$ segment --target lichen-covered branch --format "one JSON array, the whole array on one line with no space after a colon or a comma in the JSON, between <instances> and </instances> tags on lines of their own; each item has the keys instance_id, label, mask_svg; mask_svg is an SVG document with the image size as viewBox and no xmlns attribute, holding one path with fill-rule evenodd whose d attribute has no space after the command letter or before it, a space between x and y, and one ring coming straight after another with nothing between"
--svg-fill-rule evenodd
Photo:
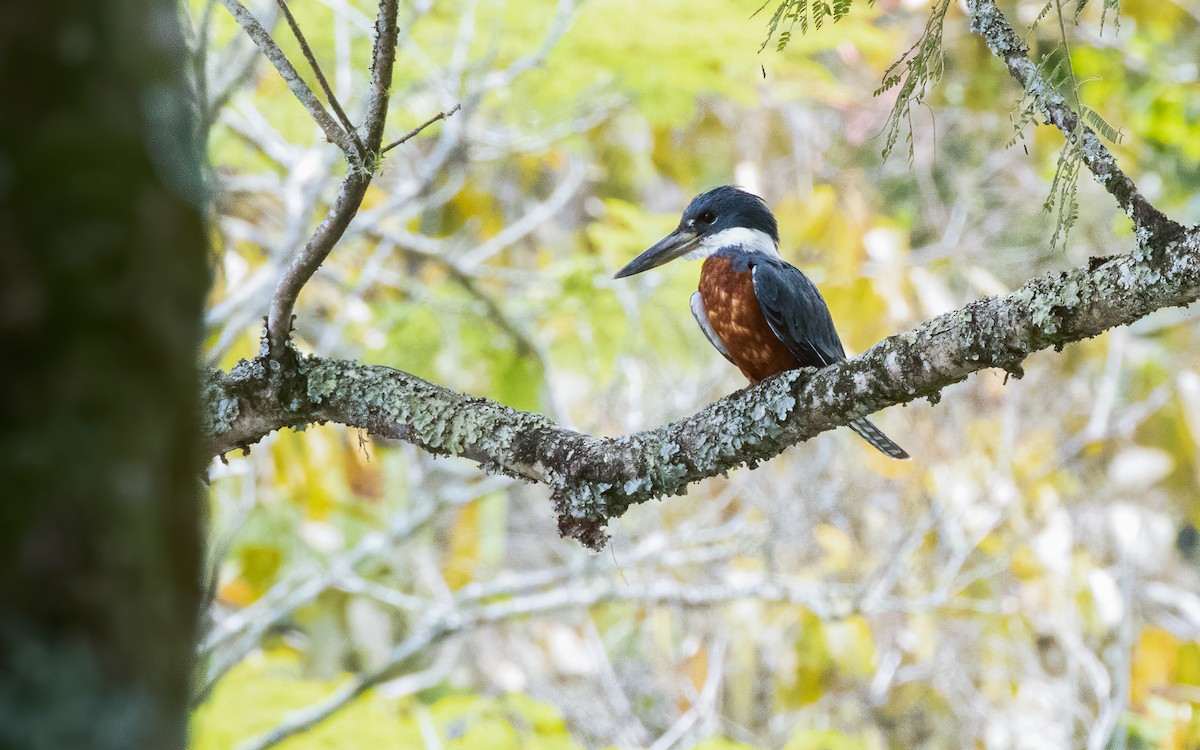
<instances>
[{"instance_id":1,"label":"lichen-covered branch","mask_svg":"<svg viewBox=\"0 0 1200 750\"><path fill-rule=\"evenodd\" d=\"M1057 127L1069 139L1081 137L1082 160L1100 184L1115 198L1122 209L1132 219L1140 244L1158 246L1181 237L1183 228L1150 203L1137 189L1136 185L1118 166L1115 159L1090 127L1080 127L1079 115L1045 78L1028 54L1028 49L993 0L968 0L967 6L971 19L971 31L984 39L992 53L1003 61L1012 76L1032 98L1046 120Z\"/></svg>"},{"instance_id":2,"label":"lichen-covered branch","mask_svg":"<svg viewBox=\"0 0 1200 750\"><path fill-rule=\"evenodd\" d=\"M600 439L562 428L540 415L518 411L486 399L460 394L398 370L343 361L307 357L290 369L263 357L241 363L229 373L210 372L205 394L209 446L213 455L249 446L274 429L330 421L362 428L381 436L406 440L437 454L466 456L486 469L550 486L562 532L595 549L605 544L605 522L623 514L629 506L659 497L685 493L689 483L772 458L788 447L863 415L922 397L936 400L941 390L984 368L999 367L1019 376L1022 362L1031 352L1064 345L1134 321L1160 307L1185 305L1200 297L1200 230L1194 228L1159 247L1141 245L1132 253L1033 280L1007 297L981 299L879 343L855 359L817 371L794 371L730 395L677 422L627 436Z\"/></svg>"},{"instance_id":3,"label":"lichen-covered branch","mask_svg":"<svg viewBox=\"0 0 1200 750\"><path fill-rule=\"evenodd\" d=\"M352 158L350 168L331 207L302 250L294 256L278 282L272 297L267 323L267 337L270 355L278 359L291 351L289 345L293 310L300 291L333 249L358 211L373 176L374 161L381 148L391 85L398 34L398 0L380 0L376 22L372 62L371 96L365 126L366 134L364 164Z\"/></svg>"}]
</instances>

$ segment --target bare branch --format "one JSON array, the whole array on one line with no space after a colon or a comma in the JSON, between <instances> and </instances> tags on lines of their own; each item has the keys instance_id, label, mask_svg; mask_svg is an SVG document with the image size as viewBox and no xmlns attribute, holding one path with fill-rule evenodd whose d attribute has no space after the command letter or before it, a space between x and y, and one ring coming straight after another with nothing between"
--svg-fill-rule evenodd
<instances>
[{"instance_id":1,"label":"bare branch","mask_svg":"<svg viewBox=\"0 0 1200 750\"><path fill-rule=\"evenodd\" d=\"M716 702L723 675L723 661L727 643L723 638L717 638L711 648L711 652L707 661L709 666L703 687L688 709L681 714L668 730L664 733L650 746L648 750L668 750L678 745L706 713L711 713Z\"/></svg>"},{"instance_id":2,"label":"bare branch","mask_svg":"<svg viewBox=\"0 0 1200 750\"><path fill-rule=\"evenodd\" d=\"M232 15L276 69L294 95L308 111L327 139L338 146L348 158L355 160L357 150L350 136L327 111L268 32L239 0L219 0Z\"/></svg>"},{"instance_id":3,"label":"bare branch","mask_svg":"<svg viewBox=\"0 0 1200 750\"><path fill-rule=\"evenodd\" d=\"M211 373L206 390L209 448L214 455L250 445L274 429L331 420L411 442L434 453L460 455L479 461L486 470L546 484L552 489L561 531L591 547L604 546L606 521L622 515L629 506L666 495L683 494L691 482L769 459L790 446L866 414L923 397L936 401L942 389L980 370L995 366L1020 375L1020 363L1032 352L1077 341L1132 322L1161 307L1189 304L1200 296L1200 229L1159 249L1147 248L1034 280L1007 297L982 299L882 342L852 360L817 371L795 370L724 398L688 418L651 430L617 438L594 438L558 426L541 415L518 411L488 400L457 393L394 369L311 357L284 373L260 359L242 363L230 373Z\"/></svg>"},{"instance_id":4,"label":"bare branch","mask_svg":"<svg viewBox=\"0 0 1200 750\"><path fill-rule=\"evenodd\" d=\"M394 647L385 664L378 668L350 678L325 699L306 708L292 712L274 729L246 743L239 750L264 750L321 723L379 684L388 680L413 656L450 637L468 630L529 615L568 609L580 609L614 601L639 602L655 606L674 605L693 607L714 606L741 599L796 604L809 608L815 606L832 619L844 618L858 611L854 601L840 602L828 613L822 601L814 599L809 587L790 585L763 577L746 583L687 586L670 579L645 582L633 587L605 578L464 610L451 603L444 609L433 612L415 633Z\"/></svg>"},{"instance_id":5,"label":"bare branch","mask_svg":"<svg viewBox=\"0 0 1200 750\"><path fill-rule=\"evenodd\" d=\"M450 117L461 109L461 104L455 104L452 108L447 111L440 112L416 127L397 140L388 145L380 151L384 153L406 142L417 135L432 124L436 122Z\"/></svg>"},{"instance_id":6,"label":"bare branch","mask_svg":"<svg viewBox=\"0 0 1200 750\"><path fill-rule=\"evenodd\" d=\"M257 601L214 625L211 632L204 635L198 649L199 657L211 659L204 670L202 685L193 701L198 704L222 676L235 666L258 645L266 632L301 606L310 602L323 592L355 577L356 567L413 534L429 523L451 501L431 502L407 516L400 518L386 531L368 535L351 551L337 560L329 570L315 574L311 571L304 571L276 584Z\"/></svg>"},{"instance_id":7,"label":"bare branch","mask_svg":"<svg viewBox=\"0 0 1200 750\"><path fill-rule=\"evenodd\" d=\"M541 64L569 28L573 17L574 5L573 0L558 0L555 15L546 34L538 48L530 54L515 61L506 68L489 73L482 82L484 90L494 90L506 87L521 74Z\"/></svg>"},{"instance_id":8,"label":"bare branch","mask_svg":"<svg viewBox=\"0 0 1200 750\"><path fill-rule=\"evenodd\" d=\"M280 279L272 297L267 325L267 351L275 359L286 356L291 331L292 313L300 291L339 241L359 208L373 175L375 156L379 151L386 119L398 31L397 24L397 0L381 0L376 21L376 35L372 60L372 83L366 123L365 163L359 164L352 159L351 167L339 190L338 196L302 251L293 257Z\"/></svg>"},{"instance_id":9,"label":"bare branch","mask_svg":"<svg viewBox=\"0 0 1200 750\"><path fill-rule=\"evenodd\" d=\"M287 348L291 330L292 311L300 291L340 239L356 213L370 183L370 177L360 171L345 177L333 204L301 252L295 255L281 276L273 294L268 319L268 349L274 355L279 355Z\"/></svg>"},{"instance_id":10,"label":"bare branch","mask_svg":"<svg viewBox=\"0 0 1200 750\"><path fill-rule=\"evenodd\" d=\"M547 199L537 203L516 221L505 227L495 235L463 255L460 260L462 267L471 268L483 263L496 254L527 236L537 228L559 213L574 196L584 181L587 171L584 165L578 161L572 160L568 164L567 173Z\"/></svg>"},{"instance_id":11,"label":"bare branch","mask_svg":"<svg viewBox=\"0 0 1200 750\"><path fill-rule=\"evenodd\" d=\"M290 10L285 0L276 0L278 6L289 26L313 72L326 96L327 100L345 129L354 142L358 150L359 158L366 158L365 148L354 126L346 114L325 76L299 25Z\"/></svg>"},{"instance_id":12,"label":"bare branch","mask_svg":"<svg viewBox=\"0 0 1200 750\"><path fill-rule=\"evenodd\" d=\"M1118 166L1113 156L1089 127L1080 127L1079 115L1041 74L1038 67L1028 56L1028 50L993 0L968 0L967 5L971 18L971 31L983 37L992 53L1003 61L1014 79L1023 86L1040 108L1047 121L1055 125L1069 139L1075 138L1077 132L1082 132L1082 159L1099 183L1110 193L1133 222L1139 243L1160 246L1181 236L1184 229L1151 204L1137 189L1135 184Z\"/></svg>"},{"instance_id":13,"label":"bare branch","mask_svg":"<svg viewBox=\"0 0 1200 750\"><path fill-rule=\"evenodd\" d=\"M368 149L372 152L372 159L381 146L390 96L398 37L398 0L380 0L375 27L375 42L372 56L370 97L365 125ZM371 163L372 170L376 164Z\"/></svg>"}]
</instances>

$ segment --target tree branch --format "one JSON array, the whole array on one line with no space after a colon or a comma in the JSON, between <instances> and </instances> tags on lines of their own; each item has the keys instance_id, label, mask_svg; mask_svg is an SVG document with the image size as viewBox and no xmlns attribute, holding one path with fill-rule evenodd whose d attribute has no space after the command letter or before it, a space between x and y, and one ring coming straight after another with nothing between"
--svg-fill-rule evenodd
<instances>
[{"instance_id":1,"label":"tree branch","mask_svg":"<svg viewBox=\"0 0 1200 750\"><path fill-rule=\"evenodd\" d=\"M385 153L390 150L406 142L420 133L425 129L434 123L452 116L461 109L461 104L455 104L452 108L446 111L440 112L411 130L403 136L388 145L382 149L381 153Z\"/></svg>"},{"instance_id":2,"label":"tree branch","mask_svg":"<svg viewBox=\"0 0 1200 750\"><path fill-rule=\"evenodd\" d=\"M209 448L213 455L248 446L275 429L328 421L364 428L380 436L405 440L437 454L465 456L481 463L483 469L549 485L552 491L561 533L595 549L605 545L604 525L632 505L663 496L683 494L690 483L771 458L788 447L861 416L922 397L937 400L942 389L984 368L997 367L1021 375L1020 363L1033 351L1092 337L1112 327L1128 324L1161 307L1185 305L1200 297L1200 232L1195 228L1158 250L1145 249L1036 279L1004 298L982 298L955 312L944 314L906 333L888 338L855 359L817 371L798 370L730 395L689 417L659 428L617 438L595 438L562 428L540 415L518 411L489 400L460 394L391 368L309 357L292 368L274 368L263 358L242 362L229 373L211 372L206 385Z\"/></svg>"},{"instance_id":3,"label":"tree branch","mask_svg":"<svg viewBox=\"0 0 1200 750\"><path fill-rule=\"evenodd\" d=\"M258 600L217 623L202 638L197 650L202 663L206 660L197 680L198 688L192 703L196 706L205 699L219 680L261 642L267 631L298 609L342 581L353 578L357 567L414 534L449 506L462 503L435 501L427 504L395 522L386 532L377 532L366 536L347 554L338 559L328 571L304 570L289 578L278 582Z\"/></svg>"},{"instance_id":4,"label":"tree branch","mask_svg":"<svg viewBox=\"0 0 1200 750\"><path fill-rule=\"evenodd\" d=\"M971 31L984 39L992 53L1003 61L1012 76L1035 101L1047 121L1062 131L1068 140L1074 140L1082 132L1082 159L1097 180L1117 201L1121 208L1133 222L1139 244L1159 246L1181 236L1185 229L1151 204L1137 189L1133 181L1121 170L1113 156L1089 127L1080 127L1079 115L1041 74L1038 67L1028 56L1028 48L1021 40L993 0L968 0L967 5L971 20Z\"/></svg>"},{"instance_id":5,"label":"tree branch","mask_svg":"<svg viewBox=\"0 0 1200 750\"><path fill-rule=\"evenodd\" d=\"M414 633L393 647L385 663L379 667L349 678L324 699L309 706L292 712L276 727L240 746L239 750L265 750L320 724L376 686L392 678L414 657L429 650L431 646L463 632L521 617L569 609L583 609L611 602L636 602L651 606L711 607L742 599L798 605L819 612L822 619L843 619L857 613L871 611L852 599L827 601L815 596L809 588L761 577L741 583L688 586L671 579L642 582L634 587L606 578L487 604L471 609L458 608L456 602L432 612ZM893 606L885 603L877 611L887 611ZM940 604L940 596L927 604Z\"/></svg>"},{"instance_id":6,"label":"tree branch","mask_svg":"<svg viewBox=\"0 0 1200 750\"><path fill-rule=\"evenodd\" d=\"M290 10L285 0L276 0L278 6L281 11L322 89L330 106L334 111L345 130L350 136L358 150L359 158L366 158L365 148L355 128L342 107L321 68L299 25Z\"/></svg>"},{"instance_id":7,"label":"tree branch","mask_svg":"<svg viewBox=\"0 0 1200 750\"><path fill-rule=\"evenodd\" d=\"M371 92L365 126L367 133L367 144L373 156L379 150L382 143L398 41L398 0L380 0L375 27L376 36L371 65Z\"/></svg>"},{"instance_id":8,"label":"tree branch","mask_svg":"<svg viewBox=\"0 0 1200 750\"><path fill-rule=\"evenodd\" d=\"M398 0L380 0L376 23L376 36L373 50L371 95L366 122L366 151L361 164L352 158L348 173L333 204L301 252L294 256L278 282L272 298L267 323L267 353L278 361L288 353L293 310L300 291L339 241L358 210L372 179L376 156L379 152L385 123L398 35L397 20ZM235 4L238 0L221 0Z\"/></svg>"},{"instance_id":9,"label":"tree branch","mask_svg":"<svg viewBox=\"0 0 1200 750\"><path fill-rule=\"evenodd\" d=\"M357 149L348 132L342 128L326 110L320 101L306 83L267 30L239 0L219 0L273 65L295 96L308 111L327 139L338 146L348 158L354 161L357 157Z\"/></svg>"}]
</instances>

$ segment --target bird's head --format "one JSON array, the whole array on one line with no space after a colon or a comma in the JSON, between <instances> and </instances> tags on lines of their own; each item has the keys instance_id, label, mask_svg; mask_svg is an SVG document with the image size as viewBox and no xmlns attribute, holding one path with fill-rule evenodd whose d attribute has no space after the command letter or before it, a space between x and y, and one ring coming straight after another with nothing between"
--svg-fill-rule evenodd
<instances>
[{"instance_id":1,"label":"bird's head","mask_svg":"<svg viewBox=\"0 0 1200 750\"><path fill-rule=\"evenodd\" d=\"M677 228L670 234L636 257L616 274L613 278L624 278L664 264L679 257L693 259L706 257L723 248L737 246L748 252L764 252L778 257L778 232L776 220L761 198L732 186L720 186L696 196L687 207Z\"/></svg>"}]
</instances>

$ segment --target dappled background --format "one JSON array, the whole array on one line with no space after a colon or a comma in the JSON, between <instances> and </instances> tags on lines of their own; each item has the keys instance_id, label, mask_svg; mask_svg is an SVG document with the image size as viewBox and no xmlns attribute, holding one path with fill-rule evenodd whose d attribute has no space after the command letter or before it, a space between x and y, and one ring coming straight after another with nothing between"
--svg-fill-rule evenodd
<instances>
[{"instance_id":1,"label":"dappled background","mask_svg":"<svg viewBox=\"0 0 1200 750\"><path fill-rule=\"evenodd\" d=\"M992 370L876 420L914 459L893 463L843 428L794 447L769 463L694 485L689 495L635 507L612 525L610 550L597 555L558 537L546 489L482 473L478 466L333 425L280 434L210 467L209 573L212 602L203 625L193 736L196 747L667 748L1182 748L1200 746L1200 549L1197 447L1200 443L1200 339L1190 311L1171 309L1079 345L1030 357L1021 381ZM615 283L611 273L671 228L692 194L730 182L764 195L781 222L781 254L818 282L850 352L981 296L1006 293L1031 277L1132 249L1129 222L1085 173L1070 236L1052 246L1057 214L1044 212L1063 139L1056 129L1023 124L1021 92L950 3L940 81L900 122L895 149L884 159L895 89L874 96L885 70L920 38L931 8L921 0L859 0L845 18L764 45L773 5L754 16L759 0L423 1L401 7L401 38L386 142L458 103L463 109L390 152L348 234L300 297L295 337L302 351L390 366L599 435L622 435L688 415L746 381L705 342L687 307L699 267L680 263ZM256 351L276 276L322 216L345 170L342 159L219 4L190 0L186 21L209 150L214 281L208 309L207 363L225 368ZM1200 1L1126 0L1115 9L1064 1L1062 26L1054 3L1006 4L1015 22L1035 25L1027 40L1059 80L1064 28L1082 97L1122 138L1109 146L1150 200L1184 224L1200 220ZM364 116L374 5L366 0L293 0L291 6L353 122ZM250 3L294 60L303 60L272 2Z\"/></svg>"}]
</instances>

